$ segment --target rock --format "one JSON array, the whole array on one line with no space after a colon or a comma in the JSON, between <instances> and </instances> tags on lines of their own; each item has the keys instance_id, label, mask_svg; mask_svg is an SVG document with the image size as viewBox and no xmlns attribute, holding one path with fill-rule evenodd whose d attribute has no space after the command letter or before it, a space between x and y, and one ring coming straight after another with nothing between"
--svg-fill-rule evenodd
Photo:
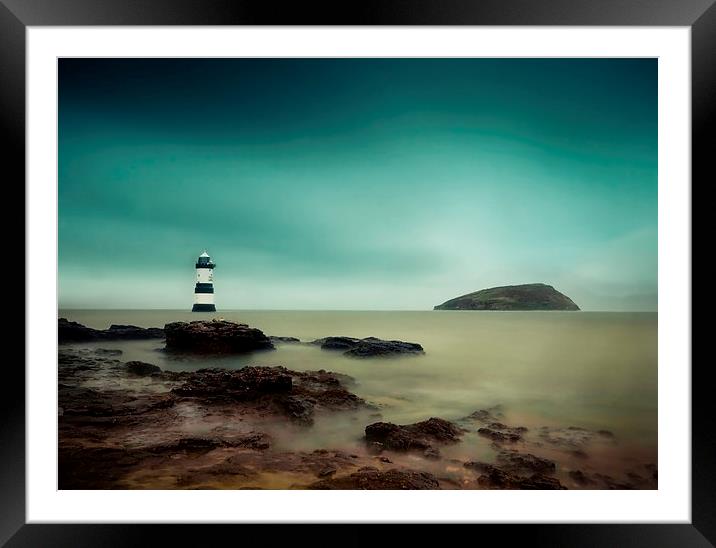
<instances>
[{"instance_id":1,"label":"rock","mask_svg":"<svg viewBox=\"0 0 716 548\"><path fill-rule=\"evenodd\" d=\"M97 348L93 350L97 354L103 356L118 356L123 354L122 350L116 349L111 349Z\"/></svg>"},{"instance_id":2,"label":"rock","mask_svg":"<svg viewBox=\"0 0 716 548\"><path fill-rule=\"evenodd\" d=\"M203 369L183 375L184 383L172 389L172 395L182 398L190 398L205 404L241 403L257 409L263 414L273 414L285 416L299 423L312 424L315 409L336 410L352 410L368 406L366 402L340 385L339 379L331 373L324 371L318 375L313 372L302 372L292 371L280 366L272 367L249 366L239 370Z\"/></svg>"},{"instance_id":3,"label":"rock","mask_svg":"<svg viewBox=\"0 0 716 548\"><path fill-rule=\"evenodd\" d=\"M269 336L269 340L273 343L301 343L300 339L296 338L297 337L279 336Z\"/></svg>"},{"instance_id":4,"label":"rock","mask_svg":"<svg viewBox=\"0 0 716 548\"><path fill-rule=\"evenodd\" d=\"M318 477L326 477L334 475L337 471L338 470L334 467L327 467L322 469L322 470L317 473Z\"/></svg>"},{"instance_id":5,"label":"rock","mask_svg":"<svg viewBox=\"0 0 716 548\"><path fill-rule=\"evenodd\" d=\"M157 454L160 453L169 455L180 452L191 453L203 453L211 451L218 448L237 447L248 448L258 450L264 450L269 448L269 438L266 434L258 432L250 432L245 434L231 438L207 437L194 437L180 438L170 443L161 444L148 447L147 451Z\"/></svg>"},{"instance_id":6,"label":"rock","mask_svg":"<svg viewBox=\"0 0 716 548\"><path fill-rule=\"evenodd\" d=\"M593 477L596 481L601 482L607 489L612 490L632 490L636 487L633 484L626 482L621 481L616 479L609 475L599 473L595 473Z\"/></svg>"},{"instance_id":7,"label":"rock","mask_svg":"<svg viewBox=\"0 0 716 548\"><path fill-rule=\"evenodd\" d=\"M355 379L349 375L333 372L328 372L323 369L319 370L310 370L304 371L304 380L309 381L313 381L320 384L332 384L336 386L347 386L355 384Z\"/></svg>"},{"instance_id":8,"label":"rock","mask_svg":"<svg viewBox=\"0 0 716 548\"><path fill-rule=\"evenodd\" d=\"M561 484L557 478L552 477L541 474L534 474L528 478L519 481L519 489L526 490L563 490L567 488Z\"/></svg>"},{"instance_id":9,"label":"rock","mask_svg":"<svg viewBox=\"0 0 716 548\"><path fill-rule=\"evenodd\" d=\"M154 373L160 373L162 369L157 366L149 363L138 361L130 361L126 363L126 367L128 372L134 375L141 376L148 376Z\"/></svg>"},{"instance_id":10,"label":"rock","mask_svg":"<svg viewBox=\"0 0 716 548\"><path fill-rule=\"evenodd\" d=\"M371 337L361 340L357 345L343 353L347 356L359 358L408 354L424 354L423 347L417 343L406 342L394 340L383 340Z\"/></svg>"},{"instance_id":11,"label":"rock","mask_svg":"<svg viewBox=\"0 0 716 548\"><path fill-rule=\"evenodd\" d=\"M440 459L441 455L439 450L433 447L429 447L423 452L423 456L428 459L436 460Z\"/></svg>"},{"instance_id":12,"label":"rock","mask_svg":"<svg viewBox=\"0 0 716 548\"><path fill-rule=\"evenodd\" d=\"M555 462L529 453L525 454L513 451L503 451L497 454L497 461L505 470L514 471L525 470L537 473L554 472L556 469Z\"/></svg>"},{"instance_id":13,"label":"rock","mask_svg":"<svg viewBox=\"0 0 716 548\"><path fill-rule=\"evenodd\" d=\"M112 340L116 339L121 340L163 338L165 334L163 329L154 327L146 328L130 325L116 325L112 324L109 329L104 331L104 338L108 340Z\"/></svg>"},{"instance_id":14,"label":"rock","mask_svg":"<svg viewBox=\"0 0 716 548\"><path fill-rule=\"evenodd\" d=\"M412 490L439 489L439 482L431 473L417 471L392 469L383 472L371 467L365 467L349 475L321 480L308 486L311 489L394 490Z\"/></svg>"},{"instance_id":15,"label":"rock","mask_svg":"<svg viewBox=\"0 0 716 548\"><path fill-rule=\"evenodd\" d=\"M435 458L435 451L432 444L437 443L444 444L457 442L462 435L463 431L451 422L438 418L431 418L426 421L407 425L398 425L391 423L379 422L368 425L365 429L365 439L372 447L383 448L400 451L417 450L433 450L429 456Z\"/></svg>"},{"instance_id":16,"label":"rock","mask_svg":"<svg viewBox=\"0 0 716 548\"><path fill-rule=\"evenodd\" d=\"M349 350L355 347L360 341L360 339L347 337L333 336L314 340L311 344L320 345L323 350Z\"/></svg>"},{"instance_id":17,"label":"rock","mask_svg":"<svg viewBox=\"0 0 716 548\"><path fill-rule=\"evenodd\" d=\"M313 402L308 401L295 396L288 396L280 400L280 404L284 409L288 417L295 421L310 424L313 419L313 414L314 406Z\"/></svg>"},{"instance_id":18,"label":"rock","mask_svg":"<svg viewBox=\"0 0 716 548\"><path fill-rule=\"evenodd\" d=\"M462 465L466 468L472 469L480 472L488 474L493 473L500 470L498 467L492 464L479 461L467 461Z\"/></svg>"},{"instance_id":19,"label":"rock","mask_svg":"<svg viewBox=\"0 0 716 548\"><path fill-rule=\"evenodd\" d=\"M239 370L213 369L203 369L190 373L184 384L172 390L173 394L183 397L199 398L206 401L214 399L244 401L253 400L265 394L290 393L292 386L292 377L284 367L246 367Z\"/></svg>"},{"instance_id":20,"label":"rock","mask_svg":"<svg viewBox=\"0 0 716 548\"><path fill-rule=\"evenodd\" d=\"M105 330L99 330L91 328L75 322L69 321L63 317L58 320L58 342L61 344L75 342L83 342L107 340L126 340L164 338L164 331L160 328L145 328L129 325L111 325L109 329Z\"/></svg>"},{"instance_id":21,"label":"rock","mask_svg":"<svg viewBox=\"0 0 716 548\"><path fill-rule=\"evenodd\" d=\"M569 473L570 478L575 481L578 485L584 486L589 485L593 485L595 482L581 470L570 470Z\"/></svg>"},{"instance_id":22,"label":"rock","mask_svg":"<svg viewBox=\"0 0 716 548\"><path fill-rule=\"evenodd\" d=\"M503 442L508 442L513 443L521 440L524 433L528 429L524 427L510 427L502 423L491 423L486 427L482 427L478 429L478 433L483 436L487 437L498 443Z\"/></svg>"},{"instance_id":23,"label":"rock","mask_svg":"<svg viewBox=\"0 0 716 548\"><path fill-rule=\"evenodd\" d=\"M500 406L496 406L488 409L480 409L470 414L466 419L469 419L485 423L495 423L499 422L499 419L502 418L503 414Z\"/></svg>"},{"instance_id":24,"label":"rock","mask_svg":"<svg viewBox=\"0 0 716 548\"><path fill-rule=\"evenodd\" d=\"M552 286L540 283L522 285L495 287L474 292L454 298L434 307L434 310L510 310L514 311L523 310L565 310L572 311L579 310L578 306L568 297L558 291Z\"/></svg>"},{"instance_id":25,"label":"rock","mask_svg":"<svg viewBox=\"0 0 716 548\"><path fill-rule=\"evenodd\" d=\"M166 349L172 351L190 352L208 354L241 353L275 348L270 339L259 329L251 328L247 325L223 320L212 320L208 321L174 322L165 325L164 329L166 336Z\"/></svg>"},{"instance_id":26,"label":"rock","mask_svg":"<svg viewBox=\"0 0 716 548\"><path fill-rule=\"evenodd\" d=\"M373 337L369 337L362 339L347 337L327 337L315 340L311 344L319 345L323 350L335 350L342 351L344 355L359 358L399 355L405 354L410 355L425 354L421 344L394 340L384 340Z\"/></svg>"},{"instance_id":27,"label":"rock","mask_svg":"<svg viewBox=\"0 0 716 548\"><path fill-rule=\"evenodd\" d=\"M610 431L602 430L595 432L582 427L572 426L565 428L560 428L543 426L539 430L539 437L545 442L553 446L564 450L573 455L584 459L588 456L585 450L589 446L596 441L603 440L609 440L613 443L616 443L616 437Z\"/></svg>"},{"instance_id":28,"label":"rock","mask_svg":"<svg viewBox=\"0 0 716 548\"><path fill-rule=\"evenodd\" d=\"M485 474L481 475L478 479L478 483L482 486L489 489L510 489L533 490L557 490L566 489L556 478L547 476L540 474L534 474L528 477L519 476L505 471L498 468L494 468Z\"/></svg>"}]
</instances>

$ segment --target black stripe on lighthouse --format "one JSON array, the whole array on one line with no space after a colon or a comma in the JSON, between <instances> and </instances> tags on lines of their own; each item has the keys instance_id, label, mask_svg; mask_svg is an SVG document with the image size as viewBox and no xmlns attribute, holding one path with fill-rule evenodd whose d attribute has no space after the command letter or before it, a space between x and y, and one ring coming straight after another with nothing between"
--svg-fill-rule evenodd
<instances>
[{"instance_id":1,"label":"black stripe on lighthouse","mask_svg":"<svg viewBox=\"0 0 716 548\"><path fill-rule=\"evenodd\" d=\"M211 283L197 283L195 287L195 294L198 293L209 293L213 294L214 293L213 284Z\"/></svg>"}]
</instances>

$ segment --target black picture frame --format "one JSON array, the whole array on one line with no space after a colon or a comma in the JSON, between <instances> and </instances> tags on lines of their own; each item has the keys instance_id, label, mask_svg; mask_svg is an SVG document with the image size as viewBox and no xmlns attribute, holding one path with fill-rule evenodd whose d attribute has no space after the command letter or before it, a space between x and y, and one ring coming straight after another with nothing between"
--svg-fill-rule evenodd
<instances>
[{"instance_id":1,"label":"black picture frame","mask_svg":"<svg viewBox=\"0 0 716 548\"><path fill-rule=\"evenodd\" d=\"M348 3L282 3L238 0L0 0L0 118L6 143L3 158L5 188L25 188L25 32L27 26L140 25L524 25L629 26L690 26L692 42L692 188L710 183L708 167L714 150L709 146L716 99L716 0L364 0ZM24 371L7 362L4 373L7 388L0 399L2 414L0 434L0 543L9 546L133 546L159 542L163 545L200 545L222 537L243 543L264 542L274 535L291 535L293 542L312 539L312 544L367 544L385 536L373 526L353 526L349 533L345 526L321 525L321 533L302 525L31 525L25 524L25 424ZM471 535L478 544L494 538L501 542L551 546L711 546L716 544L716 456L710 406L712 386L708 381L708 362L692 366L692 520L691 524L575 525L482 525L478 531L452 531L460 536ZM424 542L445 540L444 529L415 526L398 534L418 537Z\"/></svg>"}]
</instances>

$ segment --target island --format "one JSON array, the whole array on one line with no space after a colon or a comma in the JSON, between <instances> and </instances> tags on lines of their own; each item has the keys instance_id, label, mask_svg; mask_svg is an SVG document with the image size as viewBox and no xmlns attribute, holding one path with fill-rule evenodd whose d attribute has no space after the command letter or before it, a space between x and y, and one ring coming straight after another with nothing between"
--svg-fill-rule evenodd
<instances>
[{"instance_id":1,"label":"island","mask_svg":"<svg viewBox=\"0 0 716 548\"><path fill-rule=\"evenodd\" d=\"M553 286L540 283L488 288L454 298L434 307L434 310L491 310L514 311L559 310L568 311L576 311L580 309L570 298L558 291Z\"/></svg>"}]
</instances>

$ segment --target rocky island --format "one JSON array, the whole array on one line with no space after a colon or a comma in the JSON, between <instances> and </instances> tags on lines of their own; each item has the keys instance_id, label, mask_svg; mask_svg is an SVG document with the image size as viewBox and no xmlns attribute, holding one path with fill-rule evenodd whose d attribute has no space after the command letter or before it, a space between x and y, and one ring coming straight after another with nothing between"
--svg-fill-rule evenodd
<instances>
[{"instance_id":1,"label":"rocky island","mask_svg":"<svg viewBox=\"0 0 716 548\"><path fill-rule=\"evenodd\" d=\"M434 310L487 310L520 311L555 310L574 311L581 310L570 298L556 290L553 286L539 283L496 287L481 290L454 298L434 307Z\"/></svg>"}]
</instances>

